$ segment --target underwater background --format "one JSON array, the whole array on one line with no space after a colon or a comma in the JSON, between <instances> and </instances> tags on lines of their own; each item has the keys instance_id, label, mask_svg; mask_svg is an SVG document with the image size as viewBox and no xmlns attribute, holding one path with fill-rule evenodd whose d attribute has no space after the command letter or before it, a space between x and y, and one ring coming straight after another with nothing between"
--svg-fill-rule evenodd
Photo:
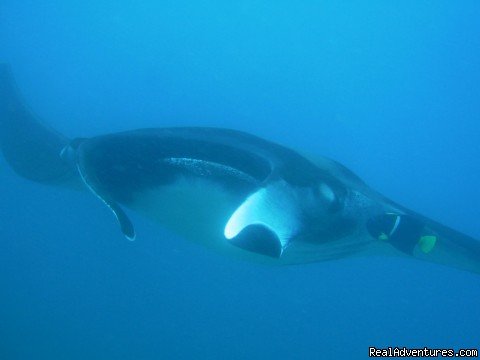
<instances>
[{"instance_id":1,"label":"underwater background","mask_svg":"<svg viewBox=\"0 0 480 360\"><path fill-rule=\"evenodd\" d=\"M480 240L480 1L457 1L151 1L26 1L0 0L0 62L10 63L25 101L38 116L69 137L85 137L143 127L188 126L217 126L247 131L306 153L332 157L350 168L375 189L403 205ZM0 359L360 359L368 357L368 347L475 348L480 344L480 275L415 261L392 258L357 258L288 267L270 267L225 258L176 236L134 213L129 213L138 231L136 242L126 242L110 212L94 196L42 186L17 177L0 156Z\"/></svg>"}]
</instances>

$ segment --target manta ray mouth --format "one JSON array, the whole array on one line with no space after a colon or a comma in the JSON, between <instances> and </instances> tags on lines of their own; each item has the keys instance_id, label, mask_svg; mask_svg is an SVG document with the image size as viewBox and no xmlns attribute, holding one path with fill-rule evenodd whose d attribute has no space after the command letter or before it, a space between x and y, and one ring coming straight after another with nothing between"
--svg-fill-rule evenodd
<instances>
[{"instance_id":1,"label":"manta ray mouth","mask_svg":"<svg viewBox=\"0 0 480 360\"><path fill-rule=\"evenodd\" d=\"M217 174L226 174L233 177L245 182L253 184L257 184L258 180L252 176L236 168L219 163L206 160L192 158L182 157L171 157L173 158L162 159L163 162L170 165L189 170L193 174L200 176L211 176Z\"/></svg>"},{"instance_id":2,"label":"manta ray mouth","mask_svg":"<svg viewBox=\"0 0 480 360\"><path fill-rule=\"evenodd\" d=\"M260 185L272 173L272 165L268 158L256 153L249 148L238 148L224 141L207 141L207 139L191 138L185 134L172 135L170 130L161 130L143 131L102 136L85 141L79 148L77 154L78 159L90 173L94 173L100 187L120 203L127 204L131 201L133 193L161 186L169 186L183 178L208 179L230 189L239 189L243 193L249 192L252 188Z\"/></svg>"}]
</instances>

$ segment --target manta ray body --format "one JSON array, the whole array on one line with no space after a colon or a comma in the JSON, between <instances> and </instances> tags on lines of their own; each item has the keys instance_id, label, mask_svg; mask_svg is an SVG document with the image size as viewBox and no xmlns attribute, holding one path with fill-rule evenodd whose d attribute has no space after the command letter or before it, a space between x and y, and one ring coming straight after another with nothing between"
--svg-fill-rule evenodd
<instances>
[{"instance_id":1,"label":"manta ray body","mask_svg":"<svg viewBox=\"0 0 480 360\"><path fill-rule=\"evenodd\" d=\"M192 127L142 129L88 138L68 138L41 123L22 102L15 86L10 68L3 64L0 68L0 146L6 160L19 175L36 182L66 188L82 188L92 193L112 211L124 235L131 241L136 237L135 229L125 209L139 212L188 239L230 256L275 264L295 264L334 259L356 255L396 255L412 257L480 273L480 242L396 204L367 186L358 176L337 162L324 158L313 161L286 147L243 132L227 129Z\"/></svg>"}]
</instances>

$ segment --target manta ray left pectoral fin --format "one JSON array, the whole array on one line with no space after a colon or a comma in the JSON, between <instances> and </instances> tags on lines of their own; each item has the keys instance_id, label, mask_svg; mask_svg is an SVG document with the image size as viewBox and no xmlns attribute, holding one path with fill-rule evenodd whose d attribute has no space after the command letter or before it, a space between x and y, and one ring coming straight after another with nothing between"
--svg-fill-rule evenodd
<instances>
[{"instance_id":1,"label":"manta ray left pectoral fin","mask_svg":"<svg viewBox=\"0 0 480 360\"><path fill-rule=\"evenodd\" d=\"M254 252L263 255L279 258L287 247L292 236L297 232L298 226L298 220L295 201L289 192L285 190L281 184L276 184L261 189L250 196L237 208L228 221L224 230L224 236L228 239L230 243L245 250Z\"/></svg>"},{"instance_id":2,"label":"manta ray left pectoral fin","mask_svg":"<svg viewBox=\"0 0 480 360\"><path fill-rule=\"evenodd\" d=\"M93 183L89 179L78 165L78 170L81 177L83 181L89 190L97 197L112 211L116 218L120 226L121 231L127 239L131 241L135 240L136 234L132 223L126 214L120 206L114 201L109 198L106 194L102 194Z\"/></svg>"},{"instance_id":3,"label":"manta ray left pectoral fin","mask_svg":"<svg viewBox=\"0 0 480 360\"><path fill-rule=\"evenodd\" d=\"M108 202L102 199L107 206L111 209L118 221L122 232L127 239L134 242L136 236L133 224L123 210L116 203L112 202Z\"/></svg>"}]
</instances>

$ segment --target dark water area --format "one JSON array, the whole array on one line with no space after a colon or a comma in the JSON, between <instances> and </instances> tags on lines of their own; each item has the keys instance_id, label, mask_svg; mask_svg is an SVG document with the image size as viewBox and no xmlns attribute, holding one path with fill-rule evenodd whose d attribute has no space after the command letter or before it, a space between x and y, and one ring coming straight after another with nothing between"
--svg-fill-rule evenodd
<instances>
[{"instance_id":1,"label":"dark water area","mask_svg":"<svg viewBox=\"0 0 480 360\"><path fill-rule=\"evenodd\" d=\"M216 126L246 131L309 154L327 156L345 164L375 189L403 205L480 240L480 21L480 4L476 1L351 1L306 1L297 3L284 1L203 2L187 1L5 1L0 1L0 61L10 64L25 101L40 118L69 137L85 137L137 128L175 126ZM124 240L110 212L92 194L39 185L16 176L2 157L0 163L0 359L367 359L369 347L479 348L480 341L480 275L407 259L378 257L354 258L298 266L273 267L226 258L183 239L135 213L128 212L138 232L136 242Z\"/></svg>"}]
</instances>

